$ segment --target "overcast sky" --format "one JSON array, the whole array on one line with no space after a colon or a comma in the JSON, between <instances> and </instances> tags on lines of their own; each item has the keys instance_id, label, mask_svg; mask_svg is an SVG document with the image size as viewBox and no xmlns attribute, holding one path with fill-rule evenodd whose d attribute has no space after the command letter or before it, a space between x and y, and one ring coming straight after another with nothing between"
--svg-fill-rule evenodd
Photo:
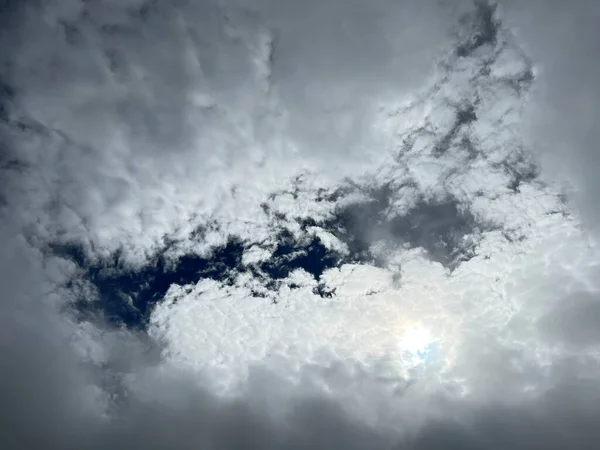
<instances>
[{"instance_id":1,"label":"overcast sky","mask_svg":"<svg viewBox=\"0 0 600 450\"><path fill-rule=\"evenodd\" d=\"M223 1L0 1L0 367L0 446L9 449L52 448L378 449L529 449L596 448L600 443L600 283L596 242L599 235L597 122L600 93L600 5L593 1L500 1L496 8L485 2L399 1ZM103 302L133 302L141 291L154 301L138 327L102 314L82 314L81 300L111 313ZM203 269L184 269L179 257L195 255Z\"/></svg>"}]
</instances>

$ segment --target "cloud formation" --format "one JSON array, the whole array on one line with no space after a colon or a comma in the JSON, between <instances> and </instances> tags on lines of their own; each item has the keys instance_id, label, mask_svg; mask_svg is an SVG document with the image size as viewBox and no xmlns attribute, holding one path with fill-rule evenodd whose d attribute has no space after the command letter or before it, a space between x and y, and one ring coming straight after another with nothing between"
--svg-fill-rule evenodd
<instances>
[{"instance_id":1,"label":"cloud formation","mask_svg":"<svg viewBox=\"0 0 600 450\"><path fill-rule=\"evenodd\" d=\"M597 96L597 79L600 73L600 66L598 62L597 31L593 25L600 16L600 8L597 2L582 0L570 6L557 1L545 2L529 2L525 5L506 1L507 19L540 69L541 76L535 90L535 98L531 104L524 132L531 140L533 150L538 154L553 178L558 179L569 186L576 206L586 221L586 225L597 231L598 211L595 200L599 189L595 168L598 164L597 133L598 109L594 100Z\"/></svg>"},{"instance_id":2,"label":"cloud formation","mask_svg":"<svg viewBox=\"0 0 600 450\"><path fill-rule=\"evenodd\" d=\"M595 448L600 438L595 421L599 414L598 255L593 240L595 177L593 80L595 3L580 1L574 5L461 2L452 7L434 2L313 2L109 1L3 2L0 68L0 246L0 367L0 442L4 448L273 448L484 448ZM560 183L566 180L579 190L565 199ZM552 168L564 163L570 172L561 179ZM432 339L424 344L406 341L417 335ZM555 35L559 24L573 32Z\"/></svg>"}]
</instances>

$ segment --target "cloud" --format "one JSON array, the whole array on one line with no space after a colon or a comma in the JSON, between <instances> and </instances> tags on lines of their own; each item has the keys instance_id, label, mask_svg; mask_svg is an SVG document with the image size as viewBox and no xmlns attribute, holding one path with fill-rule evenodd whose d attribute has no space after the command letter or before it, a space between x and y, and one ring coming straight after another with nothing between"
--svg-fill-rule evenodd
<instances>
[{"instance_id":1,"label":"cloud","mask_svg":"<svg viewBox=\"0 0 600 450\"><path fill-rule=\"evenodd\" d=\"M376 397L369 400L370 407L382 413L388 407L390 416L382 415L374 426L346 411L349 402L308 388L291 387L279 378L263 373L250 380L242 397L223 399L208 392L186 373L157 371L151 363L134 364L125 370L113 361L104 365L101 379L98 372L75 356L66 338L70 329L64 319L38 302L35 293L40 291L43 273L34 254L24 244L3 241L3 248L11 251L3 253L2 276L4 291L2 306L2 379L0 386L3 401L0 415L5 425L0 432L4 448L129 448L133 445L149 448L222 448L226 449L331 448L408 448L421 449L450 448L474 448L495 449L508 445L515 448L563 448L567 444L592 449L599 436L594 420L598 413L598 386L593 372L580 361L556 362L555 372L548 378L550 389L539 396L506 397L506 391L497 393L505 400L424 398L407 395L392 402ZM134 349L128 356L141 353L133 335L115 333L115 343L123 349L124 343ZM398 417L397 404L402 400L406 412ZM108 352L116 349L105 341L104 350ZM111 418L100 416L102 411L111 411ZM506 361L496 353L497 362L505 365ZM15 238L5 228L2 236ZM107 382L107 373L113 373L112 383ZM114 387L117 380L122 387L121 393ZM364 393L368 386L363 382L360 386ZM590 378L576 378L587 372Z\"/></svg>"},{"instance_id":2,"label":"cloud","mask_svg":"<svg viewBox=\"0 0 600 450\"><path fill-rule=\"evenodd\" d=\"M460 409L450 414L461 419L447 419L431 424L423 430L414 445L407 448L424 449L446 448L451 449L499 449L507 446L517 449L558 449L573 445L583 448L592 448L599 436L593 425L593 417L598 413L596 404L598 392L593 385L582 383L576 386L560 386L540 400L531 402L515 407L500 405L490 405L469 411L466 417L461 417Z\"/></svg>"},{"instance_id":3,"label":"cloud","mask_svg":"<svg viewBox=\"0 0 600 450\"><path fill-rule=\"evenodd\" d=\"M586 220L597 232L598 214L595 200L599 188L595 168L598 164L597 132L598 111L596 101L598 88L596 81L600 73L600 65L598 61L597 32L593 25L600 15L598 3L582 0L568 7L560 2L529 2L525 5L514 2L504 2L507 17L527 51L536 62L539 74L534 100L530 106L524 131L530 138L532 146L546 166L546 171L571 186L576 204Z\"/></svg>"},{"instance_id":4,"label":"cloud","mask_svg":"<svg viewBox=\"0 0 600 450\"><path fill-rule=\"evenodd\" d=\"M16 231L2 227L3 254L1 258L3 295L0 307L1 340L0 365L2 372L0 391L3 399L0 416L4 425L0 432L0 441L6 449L45 448L129 448L134 445L150 448L277 448L290 444L292 448L329 448L336 445L359 449L371 444L379 445L385 438L369 427L348 416L338 404L309 393L295 400L277 391L274 383L267 388L264 379L257 380L253 390L260 393L236 399L221 399L208 392L186 374L178 375L176 371L163 376L156 369L156 360L148 357L148 346L135 335L101 327L85 333L47 302L47 282L40 256L26 244ZM78 354L87 347L86 342L101 352L82 359ZM267 406L270 401L281 409L281 415L273 408Z\"/></svg>"},{"instance_id":5,"label":"cloud","mask_svg":"<svg viewBox=\"0 0 600 450\"><path fill-rule=\"evenodd\" d=\"M38 252L31 249L17 232L3 228L2 284L4 288L2 307L2 417L5 424L0 435L7 448L55 447L60 448L126 448L134 444L154 448L300 448L329 448L340 445L349 448L418 448L496 448L503 444L518 448L556 448L578 442L582 447L598 438L594 418L597 413L597 366L592 359L578 357L577 341L574 354L554 357L549 373L520 367L518 363L530 360L526 348L505 350L506 343L498 342L496 348L490 336L480 335L484 342L474 347L467 369L480 371L486 394L462 398L438 393L432 396L418 387L387 399L379 383L368 371L361 380L359 374L332 367L327 376L307 370L306 375L318 381L329 378L339 390L330 397L306 383L293 386L279 377L263 371L257 371L237 397L221 398L207 391L194 375L157 364L160 360L145 357L147 347L133 335L100 327L99 333L74 327L47 302L46 288L56 285L47 281L50 259L43 265ZM543 389L530 395L513 388L520 377L525 384L543 382ZM497 392L487 392L493 384L488 378L496 376ZM76 355L84 349L89 350L85 359ZM94 355L93 346L101 352ZM354 398L346 396L354 390Z\"/></svg>"},{"instance_id":6,"label":"cloud","mask_svg":"<svg viewBox=\"0 0 600 450\"><path fill-rule=\"evenodd\" d=\"M600 299L596 293L584 292L580 292L571 295L565 298L561 298L547 316L542 319L541 325L543 330L551 336L567 344L574 345L579 348L591 345L598 345L599 339L597 327L600 311Z\"/></svg>"},{"instance_id":7,"label":"cloud","mask_svg":"<svg viewBox=\"0 0 600 450\"><path fill-rule=\"evenodd\" d=\"M0 89L1 254L0 259L0 398L0 441L5 448L416 448L595 448L599 437L594 418L598 416L597 249L591 245L578 213L565 204L551 162L564 160L563 148L576 149L570 165L585 218L593 217L594 165L592 125L595 63L586 56L594 5L582 2L576 5L463 2L452 7L434 2L241 2L184 2L107 1L4 4ZM427 357L401 345L417 329L432 340ZM575 23L578 34L549 37L559 25ZM530 146L546 164L538 165Z\"/></svg>"},{"instance_id":8,"label":"cloud","mask_svg":"<svg viewBox=\"0 0 600 450\"><path fill-rule=\"evenodd\" d=\"M363 174L368 159L378 161L385 154L376 150L383 144L371 122L383 99L406 95L421 82L421 75L432 69L432 58L445 44L452 17L433 3L408 2L399 9L382 0L367 7L358 2L350 4L330 0L299 8L293 2L219 3L201 1L170 5L158 2L73 2L45 5L42 12L32 3L24 3L16 13L18 28L4 43L4 82L17 93L10 103L10 120L2 126L21 163L31 175L19 185L34 217L25 218L40 233L87 240L110 251L120 247L138 260L177 228L182 238L211 216L226 224L236 216L260 224L259 199L285 186L299 171L318 172L322 183L331 186L347 175ZM243 232L241 224L228 224L237 233Z\"/></svg>"}]
</instances>

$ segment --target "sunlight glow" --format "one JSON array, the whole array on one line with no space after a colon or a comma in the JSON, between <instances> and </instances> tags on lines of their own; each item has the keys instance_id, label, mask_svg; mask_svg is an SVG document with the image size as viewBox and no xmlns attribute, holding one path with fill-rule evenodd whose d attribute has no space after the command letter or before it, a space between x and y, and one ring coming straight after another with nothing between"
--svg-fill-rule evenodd
<instances>
[{"instance_id":1,"label":"sunlight glow","mask_svg":"<svg viewBox=\"0 0 600 450\"><path fill-rule=\"evenodd\" d=\"M429 331L421 326L418 326L407 329L400 343L403 351L409 354L412 358L423 361L431 350L435 340Z\"/></svg>"}]
</instances>

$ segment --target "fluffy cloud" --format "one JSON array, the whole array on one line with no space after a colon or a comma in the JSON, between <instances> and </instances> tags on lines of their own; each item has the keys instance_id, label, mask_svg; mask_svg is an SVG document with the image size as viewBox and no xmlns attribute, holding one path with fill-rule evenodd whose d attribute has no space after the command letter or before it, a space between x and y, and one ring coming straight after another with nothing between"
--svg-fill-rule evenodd
<instances>
[{"instance_id":1,"label":"fluffy cloud","mask_svg":"<svg viewBox=\"0 0 600 450\"><path fill-rule=\"evenodd\" d=\"M598 416L598 258L588 226L595 213L590 201L595 176L589 127L595 111L587 95L564 95L566 85L590 85L595 64L576 52L567 52L571 35L548 39L547 26L594 17L593 6L581 1L574 7L461 2L451 7L429 2L224 2L105 2L6 3L2 32L0 130L4 143L0 155L3 299L0 308L2 427L0 438L6 448L128 448L132 446L155 448L536 448L593 447L600 437L593 419ZM566 179L579 190L579 209L572 209L560 183ZM557 161L582 176L558 177L552 167ZM588 25L577 26L577 42L587 42ZM576 155L565 161L564 145Z\"/></svg>"}]
</instances>

